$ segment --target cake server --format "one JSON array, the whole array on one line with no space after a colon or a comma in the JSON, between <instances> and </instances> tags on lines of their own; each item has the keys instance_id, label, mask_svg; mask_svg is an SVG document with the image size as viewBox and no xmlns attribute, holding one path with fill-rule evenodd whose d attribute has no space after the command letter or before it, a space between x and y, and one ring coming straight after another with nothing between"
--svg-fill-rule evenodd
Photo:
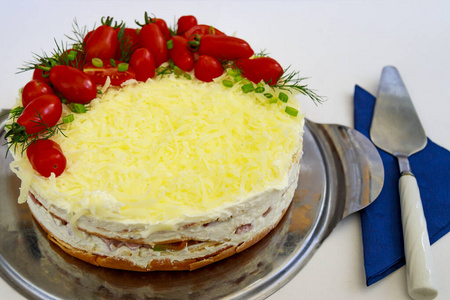
<instances>
[{"instance_id":1,"label":"cake server","mask_svg":"<svg viewBox=\"0 0 450 300\"><path fill-rule=\"evenodd\" d=\"M371 139L377 147L397 157L401 175L399 182L399 187L406 265L408 292L411 297L416 300L427 299L434 299L438 293L433 275L433 264L428 233L417 181L413 174L408 161L409 156L422 150L427 145L427 138L406 88L396 68L391 66L386 66L382 70L370 132Z\"/></svg>"}]
</instances>

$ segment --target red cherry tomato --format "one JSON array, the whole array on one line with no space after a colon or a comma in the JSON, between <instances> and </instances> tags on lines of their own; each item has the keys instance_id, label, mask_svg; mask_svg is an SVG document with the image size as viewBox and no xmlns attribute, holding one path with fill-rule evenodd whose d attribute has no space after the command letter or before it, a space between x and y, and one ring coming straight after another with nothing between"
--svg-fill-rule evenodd
<instances>
[{"instance_id":1,"label":"red cherry tomato","mask_svg":"<svg viewBox=\"0 0 450 300\"><path fill-rule=\"evenodd\" d=\"M210 56L205 55L201 55L195 64L194 73L197 79L207 82L213 81L213 79L222 75L224 71L223 67L218 59Z\"/></svg>"},{"instance_id":2,"label":"red cherry tomato","mask_svg":"<svg viewBox=\"0 0 450 300\"><path fill-rule=\"evenodd\" d=\"M241 71L242 75L250 80L255 83L258 83L262 80L268 84L272 86L276 84L282 75L284 71L280 64L275 60L269 57L260 57L252 59L240 59L235 62L237 68Z\"/></svg>"},{"instance_id":3,"label":"red cherry tomato","mask_svg":"<svg viewBox=\"0 0 450 300\"><path fill-rule=\"evenodd\" d=\"M156 18L155 20L154 18L154 23L159 27L166 41L170 40L171 36L170 30L169 30L166 22L162 19Z\"/></svg>"},{"instance_id":4,"label":"red cherry tomato","mask_svg":"<svg viewBox=\"0 0 450 300\"><path fill-rule=\"evenodd\" d=\"M155 63L156 67L159 67L163 63L168 61L169 57L168 49L167 48L166 41L163 34L160 29L156 24L152 23L147 23L149 24L144 25L140 31L139 36L139 42L141 47L148 49L152 53Z\"/></svg>"},{"instance_id":5,"label":"red cherry tomato","mask_svg":"<svg viewBox=\"0 0 450 300\"><path fill-rule=\"evenodd\" d=\"M184 35L185 32L198 24L196 19L195 16L189 15L185 16L183 16L178 19L177 26L177 35Z\"/></svg>"},{"instance_id":6,"label":"red cherry tomato","mask_svg":"<svg viewBox=\"0 0 450 300\"><path fill-rule=\"evenodd\" d=\"M248 43L242 39L230 36L220 35L204 35L200 40L200 44L198 50L199 55L207 55L212 56L221 60L235 60L241 58L248 58L252 56L254 52Z\"/></svg>"},{"instance_id":7,"label":"red cherry tomato","mask_svg":"<svg viewBox=\"0 0 450 300\"><path fill-rule=\"evenodd\" d=\"M104 64L103 67L97 67L90 63L86 64L83 69L83 72L87 74L96 84L100 85L104 85L109 75L111 81L111 85L116 86L120 86L124 82L130 79L135 79L135 72L132 68L128 67L127 71L119 71L117 66L122 62L118 61L115 61L115 66L111 65L111 62L106 63L106 61L103 61Z\"/></svg>"},{"instance_id":8,"label":"red cherry tomato","mask_svg":"<svg viewBox=\"0 0 450 300\"><path fill-rule=\"evenodd\" d=\"M194 68L194 56L192 52L188 49L188 43L187 39L181 36L174 36L172 39L173 44L171 49L169 49L169 53L171 58L176 66L177 66L183 70L189 72Z\"/></svg>"},{"instance_id":9,"label":"red cherry tomato","mask_svg":"<svg viewBox=\"0 0 450 300\"><path fill-rule=\"evenodd\" d=\"M63 153L60 146L55 142L51 140L47 139L48 140L38 140L30 145L27 149L27 156L34 170L35 170L40 174L45 177L50 177L53 172L57 178L59 176L64 172L67 162L66 158Z\"/></svg>"},{"instance_id":10,"label":"red cherry tomato","mask_svg":"<svg viewBox=\"0 0 450 300\"><path fill-rule=\"evenodd\" d=\"M83 43L85 46L87 42L92 35L92 33L95 31L93 30L92 30L88 32L83 39Z\"/></svg>"},{"instance_id":11,"label":"red cherry tomato","mask_svg":"<svg viewBox=\"0 0 450 300\"><path fill-rule=\"evenodd\" d=\"M151 53L148 49L144 48L138 48L132 55L130 61L130 66L134 69L136 76L136 81L144 81L155 76L155 69L156 71L155 63L153 57Z\"/></svg>"},{"instance_id":12,"label":"red cherry tomato","mask_svg":"<svg viewBox=\"0 0 450 300\"><path fill-rule=\"evenodd\" d=\"M50 78L51 82L56 89L67 101L72 102L85 104L95 98L97 93L96 83L86 74L79 70L69 66L59 65L54 67L50 71Z\"/></svg>"},{"instance_id":13,"label":"red cherry tomato","mask_svg":"<svg viewBox=\"0 0 450 300\"><path fill-rule=\"evenodd\" d=\"M93 58L99 58L104 60L108 60L114 57L116 53L119 43L117 38L117 34L114 28L110 26L113 19L108 17L104 22L102 18L102 25L95 29L92 33L88 38L85 45L86 59L89 63Z\"/></svg>"},{"instance_id":14,"label":"red cherry tomato","mask_svg":"<svg viewBox=\"0 0 450 300\"><path fill-rule=\"evenodd\" d=\"M49 84L51 83L48 74L49 76L49 72L41 70L41 69L36 68L33 73L32 78L32 79L36 79L42 82ZM43 76L45 75L46 77Z\"/></svg>"},{"instance_id":15,"label":"red cherry tomato","mask_svg":"<svg viewBox=\"0 0 450 300\"><path fill-rule=\"evenodd\" d=\"M29 135L35 134L44 131L49 127L55 126L59 120L62 114L62 105L60 100L57 96L53 95L43 95L38 97L33 100L26 106L21 114L17 120L18 124L25 127L25 132Z\"/></svg>"},{"instance_id":16,"label":"red cherry tomato","mask_svg":"<svg viewBox=\"0 0 450 300\"><path fill-rule=\"evenodd\" d=\"M125 61L125 62L129 61L130 58L132 53L139 47L138 43L139 39L137 31L137 29L131 28L124 28L123 33L123 34L119 39L118 35L119 45L117 48L115 58L120 61ZM122 28L117 28L116 31L119 36L120 29Z\"/></svg>"},{"instance_id":17,"label":"red cherry tomato","mask_svg":"<svg viewBox=\"0 0 450 300\"><path fill-rule=\"evenodd\" d=\"M219 35L225 35L224 33L217 29L212 26L201 24L192 27L184 33L184 37L190 40L191 36L198 35L200 38L208 34Z\"/></svg>"},{"instance_id":18,"label":"red cherry tomato","mask_svg":"<svg viewBox=\"0 0 450 300\"><path fill-rule=\"evenodd\" d=\"M38 97L44 95L53 95L54 93L51 87L47 84L39 80L35 79L27 83L24 87L22 93L22 106L25 107L33 100Z\"/></svg>"}]
</instances>

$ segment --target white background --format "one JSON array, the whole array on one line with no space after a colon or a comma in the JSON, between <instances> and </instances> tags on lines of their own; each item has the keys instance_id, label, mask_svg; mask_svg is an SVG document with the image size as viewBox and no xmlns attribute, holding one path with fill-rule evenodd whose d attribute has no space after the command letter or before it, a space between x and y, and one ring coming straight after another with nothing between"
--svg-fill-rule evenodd
<instances>
[{"instance_id":1,"label":"white background","mask_svg":"<svg viewBox=\"0 0 450 300\"><path fill-rule=\"evenodd\" d=\"M0 53L2 58L0 77L0 108L11 107L19 89L30 79L31 73L15 74L25 61L32 59L32 53L51 52L54 46L54 40L66 40L64 34L69 34L75 17L80 25L98 24L101 16L113 16L132 25L135 19L143 20L144 10L173 24L181 15L194 14L201 23L213 25L228 34L236 32L237 36L247 40L257 52L264 49L285 67L289 66L307 78L308 86L329 99L324 104L316 106L308 99L302 99L304 112L310 120L325 123L337 123L353 127L353 91L356 83L375 95L382 66L393 65L398 68L408 89L428 136L435 142L450 150L450 2L440 1L256 1L233 0L216 1L2 1L0 13ZM341 222L298 275L269 299L408 299L404 267L369 288L365 283L359 215L353 215ZM435 270L440 290L439 299L450 299L450 235L446 235L432 247L435 263ZM0 299L24 299L16 292L0 279Z\"/></svg>"}]
</instances>

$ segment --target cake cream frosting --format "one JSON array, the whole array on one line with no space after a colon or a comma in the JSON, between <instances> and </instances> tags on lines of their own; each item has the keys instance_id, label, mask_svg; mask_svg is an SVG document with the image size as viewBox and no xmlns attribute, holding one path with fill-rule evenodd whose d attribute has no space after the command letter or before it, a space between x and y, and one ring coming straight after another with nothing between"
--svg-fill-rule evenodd
<instances>
[{"instance_id":1,"label":"cake cream frosting","mask_svg":"<svg viewBox=\"0 0 450 300\"><path fill-rule=\"evenodd\" d=\"M285 102L269 103L264 95L259 93L244 93L239 86L226 87L219 83L226 77L227 73L210 83L169 75L141 83L131 80L119 88L111 88L87 105L88 111L84 114L76 114L73 122L64 125L64 133L52 137L61 147L67 158L67 167L63 174L46 178L34 171L26 157L15 152L11 168L22 181L20 202L27 202L35 218L63 250L88 262L107 267L141 271L160 270L195 269L248 248L274 228L290 204L297 185L300 161L302 155L303 115L291 116L284 111ZM289 105L300 111L299 104L294 94L289 94Z\"/></svg>"}]
</instances>

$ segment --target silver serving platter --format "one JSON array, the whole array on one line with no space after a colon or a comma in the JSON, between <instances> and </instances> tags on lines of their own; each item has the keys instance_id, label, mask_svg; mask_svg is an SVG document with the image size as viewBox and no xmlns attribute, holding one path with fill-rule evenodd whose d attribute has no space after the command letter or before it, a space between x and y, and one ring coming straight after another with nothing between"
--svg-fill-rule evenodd
<instances>
[{"instance_id":1,"label":"silver serving platter","mask_svg":"<svg viewBox=\"0 0 450 300\"><path fill-rule=\"evenodd\" d=\"M302 268L340 220L371 203L380 192L385 177L380 157L371 142L358 132L345 126L317 124L307 120L305 128L304 150L298 187L291 206L278 226L266 237L250 249L219 262L195 271L161 272L144 273L115 270L92 266L68 255L52 244L32 217L27 206L17 204L20 182L9 169L10 157L5 158L6 146L1 146L0 189L2 193L0 215L0 276L25 297L33 299L231 299L262 299L271 295L292 279ZM3 120L1 130L3 141L4 124Z\"/></svg>"}]
</instances>

